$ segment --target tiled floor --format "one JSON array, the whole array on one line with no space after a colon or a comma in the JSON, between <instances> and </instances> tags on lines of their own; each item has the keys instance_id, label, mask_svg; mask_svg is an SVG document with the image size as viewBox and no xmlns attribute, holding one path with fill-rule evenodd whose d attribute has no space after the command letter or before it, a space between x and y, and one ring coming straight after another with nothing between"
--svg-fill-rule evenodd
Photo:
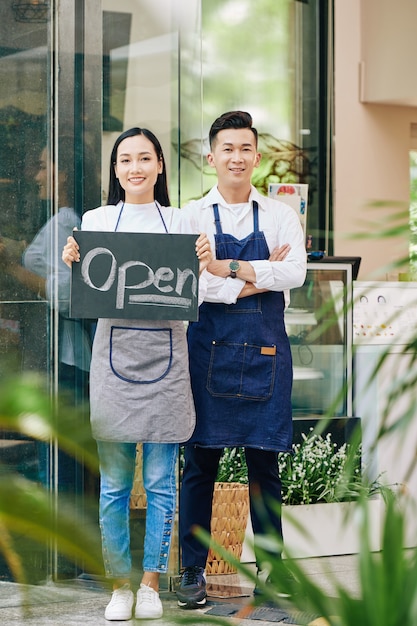
<instances>
[{"instance_id":1,"label":"tiled floor","mask_svg":"<svg viewBox=\"0 0 417 626\"><path fill-rule=\"evenodd\" d=\"M104 610L109 598L108 592L95 585L83 583L51 584L26 587L12 583L0 583L0 625L6 626L105 626L111 624L104 619ZM199 626L209 621L204 615L215 607L228 604L238 604L243 608L251 599L252 585L247 581L234 574L209 578L209 591L216 595L210 596L207 609L199 611L181 612L177 606L175 594L169 591L160 592L164 608L164 616L159 620L146 621L110 622L114 624L147 624L173 626L181 615L192 619L192 626ZM356 555L305 559L299 562L312 579L331 595L334 595L334 581L339 581L353 593L357 592ZM242 619L228 620L235 626L270 626L278 623L260 619ZM325 626L324 620L315 620L313 626Z\"/></svg>"}]
</instances>

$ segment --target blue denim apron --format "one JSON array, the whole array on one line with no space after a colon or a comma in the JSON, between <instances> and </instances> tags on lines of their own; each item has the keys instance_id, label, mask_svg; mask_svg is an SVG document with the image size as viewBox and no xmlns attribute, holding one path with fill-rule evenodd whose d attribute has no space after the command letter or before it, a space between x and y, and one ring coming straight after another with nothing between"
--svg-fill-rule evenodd
<instances>
[{"instance_id":1,"label":"blue denim apron","mask_svg":"<svg viewBox=\"0 0 417 626\"><path fill-rule=\"evenodd\" d=\"M188 340L191 378L197 417L197 425L192 437L187 443L205 447L243 446L276 451L288 451L292 443L292 416L291 401L292 379L292 361L290 347L284 324L284 293L271 291L239 299L235 305L204 303L200 306L198 322L189 323ZM222 232L218 207L213 205L216 230L215 239L216 259L268 260L270 252L263 232L259 231L257 202L253 202L254 232L241 240Z\"/></svg>"}]
</instances>

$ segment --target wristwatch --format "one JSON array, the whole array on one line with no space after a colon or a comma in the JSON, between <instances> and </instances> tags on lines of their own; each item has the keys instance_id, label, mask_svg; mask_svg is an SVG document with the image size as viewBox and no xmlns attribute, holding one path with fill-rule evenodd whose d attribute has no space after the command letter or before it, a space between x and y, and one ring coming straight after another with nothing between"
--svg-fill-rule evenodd
<instances>
[{"instance_id":1,"label":"wristwatch","mask_svg":"<svg viewBox=\"0 0 417 626\"><path fill-rule=\"evenodd\" d=\"M229 263L230 273L230 277L232 278L236 278L237 274L237 272L240 268L240 265L238 261L237 260L233 260Z\"/></svg>"}]
</instances>

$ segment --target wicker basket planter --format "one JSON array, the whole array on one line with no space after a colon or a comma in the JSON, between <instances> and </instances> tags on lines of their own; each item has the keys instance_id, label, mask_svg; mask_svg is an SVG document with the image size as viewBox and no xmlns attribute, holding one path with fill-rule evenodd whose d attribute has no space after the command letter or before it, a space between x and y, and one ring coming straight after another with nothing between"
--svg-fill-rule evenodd
<instances>
[{"instance_id":1,"label":"wicker basket planter","mask_svg":"<svg viewBox=\"0 0 417 626\"><path fill-rule=\"evenodd\" d=\"M227 549L236 559L240 559L246 530L249 508L249 498L248 485L239 483L217 482L214 489L211 528L211 534L213 541ZM213 575L235 573L236 569L222 559L214 550L210 548L206 565L206 574Z\"/></svg>"}]
</instances>

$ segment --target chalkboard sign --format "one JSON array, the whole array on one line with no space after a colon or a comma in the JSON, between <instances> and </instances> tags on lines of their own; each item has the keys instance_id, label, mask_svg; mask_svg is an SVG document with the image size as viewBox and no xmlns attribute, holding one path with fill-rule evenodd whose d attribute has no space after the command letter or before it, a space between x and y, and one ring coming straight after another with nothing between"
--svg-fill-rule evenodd
<instances>
[{"instance_id":1,"label":"chalkboard sign","mask_svg":"<svg viewBox=\"0 0 417 626\"><path fill-rule=\"evenodd\" d=\"M72 263L71 298L70 316L77 318L161 319L196 321L198 317L198 287L199 265L195 250L196 235L80 231L76 231L72 234L80 246L80 262Z\"/></svg>"}]
</instances>

